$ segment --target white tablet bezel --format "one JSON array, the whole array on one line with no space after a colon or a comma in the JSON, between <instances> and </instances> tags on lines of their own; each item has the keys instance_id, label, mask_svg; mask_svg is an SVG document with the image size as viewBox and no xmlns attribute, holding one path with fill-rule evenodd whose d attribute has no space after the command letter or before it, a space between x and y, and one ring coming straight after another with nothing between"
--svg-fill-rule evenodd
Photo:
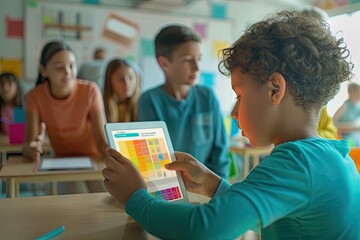
<instances>
[{"instance_id":1,"label":"white tablet bezel","mask_svg":"<svg viewBox=\"0 0 360 240\"><path fill-rule=\"evenodd\" d=\"M171 162L176 161L173 148L168 131L166 124L162 121L150 121L148 122L134 122L112 123L106 123L104 127L107 139L109 144L112 148L117 149L115 143L113 139L112 132L114 131L144 129L152 129L161 128L164 134L166 143L168 147ZM176 172L177 179L179 183L180 189L184 199L172 200L175 201L189 202L188 195L180 173Z\"/></svg>"}]
</instances>

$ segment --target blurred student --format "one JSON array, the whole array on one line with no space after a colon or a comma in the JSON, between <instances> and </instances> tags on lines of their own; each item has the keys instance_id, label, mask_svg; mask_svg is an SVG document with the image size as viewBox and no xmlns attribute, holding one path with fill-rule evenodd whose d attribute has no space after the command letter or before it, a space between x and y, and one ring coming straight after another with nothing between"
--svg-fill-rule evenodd
<instances>
[{"instance_id":1,"label":"blurred student","mask_svg":"<svg viewBox=\"0 0 360 240\"><path fill-rule=\"evenodd\" d=\"M335 113L333 119L337 122L354 122L360 119L360 85L357 83L353 82L348 85L348 98L342 105Z\"/></svg>"},{"instance_id":2,"label":"blurred student","mask_svg":"<svg viewBox=\"0 0 360 240\"><path fill-rule=\"evenodd\" d=\"M335 113L333 117L335 123L347 123L352 124L360 120L360 86L358 83L352 82L348 85L348 98L340 107ZM351 145L358 146L360 145L359 134L358 132L352 132L348 133L342 133L342 138L347 139L350 143Z\"/></svg>"},{"instance_id":3,"label":"blurred student","mask_svg":"<svg viewBox=\"0 0 360 240\"><path fill-rule=\"evenodd\" d=\"M57 157L82 156L102 157L106 156L106 152L107 142L104 134L103 127L105 123L105 116L101 93L95 83L76 79L77 68L74 53L66 43L59 41L51 41L44 46L41 53L38 79L36 83L36 87L29 92L26 97L26 127L25 142L23 152L24 156L28 157L34 160L39 160L40 154L43 153L43 145L45 134L45 130L47 132L54 152Z\"/></svg>"},{"instance_id":4,"label":"blurred student","mask_svg":"<svg viewBox=\"0 0 360 240\"><path fill-rule=\"evenodd\" d=\"M266 158L241 182L231 185L212 172L189 155L184 153L177 153L175 162L165 165L170 170L176 170L182 173L187 190L213 198L208 204L198 205L166 202L149 194L142 176L131 162L114 149L108 149L109 157L105 160L106 167L103 171L105 185L109 192L125 206L126 212L151 234L163 239L234 239L249 229L261 232L262 239L360 239L360 176L353 161L349 156L349 147L346 141L320 138L317 132L319 110L337 93L341 83L351 79L353 65L347 61L349 52L344 41L333 36L327 24L313 21L296 12L281 12L276 15L252 25L245 32L232 46L223 50L223 59L220 64L220 71L231 76L232 87L238 99L232 113L243 133L255 147L267 146L273 143L275 146L271 154Z\"/></svg>"},{"instance_id":5,"label":"blurred student","mask_svg":"<svg viewBox=\"0 0 360 240\"><path fill-rule=\"evenodd\" d=\"M96 83L101 90L102 92L103 86L103 72L105 67L106 55L106 50L103 48L95 48L94 53L93 60L91 61L86 62L82 64L79 70L78 77L80 79L92 81Z\"/></svg>"},{"instance_id":6,"label":"blurred student","mask_svg":"<svg viewBox=\"0 0 360 240\"><path fill-rule=\"evenodd\" d=\"M1 127L0 131L6 134L8 133L8 124L14 122L14 108L18 107L22 107L23 103L23 95L21 87L19 81L15 75L11 73L2 73L0 76L0 101L1 123L0 121Z\"/></svg>"},{"instance_id":7,"label":"blurred student","mask_svg":"<svg viewBox=\"0 0 360 240\"><path fill-rule=\"evenodd\" d=\"M139 121L154 121L161 120L166 122L175 151L182 151L190 153L212 170L224 178L228 177L229 163L227 158L228 148L228 141L219 104L212 90L203 86L195 85L199 72L199 63L201 56L200 44L201 40L194 30L186 26L180 25L169 25L162 28L157 34L155 38L155 49L157 61L165 76L165 83L150 90L141 95L139 101Z\"/></svg>"},{"instance_id":8,"label":"blurred student","mask_svg":"<svg viewBox=\"0 0 360 240\"><path fill-rule=\"evenodd\" d=\"M115 58L108 63L105 74L104 89L104 103L107 122L128 122L137 121L138 117L138 101L140 93L140 68L132 61L120 58Z\"/></svg>"}]
</instances>

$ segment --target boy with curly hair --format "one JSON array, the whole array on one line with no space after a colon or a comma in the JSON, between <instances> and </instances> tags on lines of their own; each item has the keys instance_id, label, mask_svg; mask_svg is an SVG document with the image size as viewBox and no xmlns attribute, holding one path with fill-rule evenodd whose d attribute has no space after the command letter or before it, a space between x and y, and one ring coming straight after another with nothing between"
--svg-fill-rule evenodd
<instances>
[{"instance_id":1,"label":"boy with curly hair","mask_svg":"<svg viewBox=\"0 0 360 240\"><path fill-rule=\"evenodd\" d=\"M143 179L131 162L113 149L108 149L109 156L106 162L107 168L103 170L104 182L108 191L126 207L126 212L151 233L161 238L172 239L234 239L249 229L255 230L261 233L263 239L360 239L360 176L349 154L349 147L346 141L324 139L319 137L317 130L319 111L338 91L341 83L351 78L352 64L346 61L349 52L342 39L335 39L325 22L314 21L303 16L298 12L280 12L275 16L254 24L229 48L223 50L223 59L220 64L220 71L231 74L232 87L237 96L237 102L232 112L232 117L238 121L238 125L254 146L275 145L272 153L253 169L244 181L231 185L199 163L192 156L182 153L176 155L177 161L167 165L168 169L180 171L188 191L198 193L212 198L208 204L200 205L169 203L152 197L147 191Z\"/></svg>"}]
</instances>

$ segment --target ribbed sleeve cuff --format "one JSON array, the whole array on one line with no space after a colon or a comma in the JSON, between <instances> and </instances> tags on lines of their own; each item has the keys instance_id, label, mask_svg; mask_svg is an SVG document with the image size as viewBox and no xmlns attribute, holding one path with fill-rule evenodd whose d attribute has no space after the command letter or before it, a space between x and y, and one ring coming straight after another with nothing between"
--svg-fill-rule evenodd
<instances>
[{"instance_id":1,"label":"ribbed sleeve cuff","mask_svg":"<svg viewBox=\"0 0 360 240\"><path fill-rule=\"evenodd\" d=\"M224 179L222 178L218 187L214 195L214 197L220 195L225 192L230 188L231 184Z\"/></svg>"}]
</instances>

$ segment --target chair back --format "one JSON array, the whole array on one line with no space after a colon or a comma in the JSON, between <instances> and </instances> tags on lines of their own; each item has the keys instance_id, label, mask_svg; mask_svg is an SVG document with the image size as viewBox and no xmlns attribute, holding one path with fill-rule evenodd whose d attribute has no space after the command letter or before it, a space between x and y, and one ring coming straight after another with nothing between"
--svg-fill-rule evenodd
<instances>
[{"instance_id":1,"label":"chair back","mask_svg":"<svg viewBox=\"0 0 360 240\"><path fill-rule=\"evenodd\" d=\"M349 154L352 159L353 159L358 170L360 173L360 148L351 148Z\"/></svg>"}]
</instances>

